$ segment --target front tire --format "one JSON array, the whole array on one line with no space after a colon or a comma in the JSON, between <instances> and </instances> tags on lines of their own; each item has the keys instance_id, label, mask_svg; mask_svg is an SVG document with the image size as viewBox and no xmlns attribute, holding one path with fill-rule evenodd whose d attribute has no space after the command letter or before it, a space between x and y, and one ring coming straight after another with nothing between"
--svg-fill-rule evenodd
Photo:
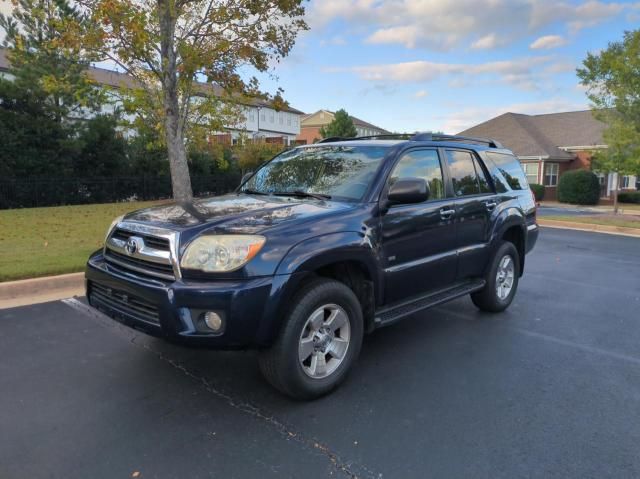
<instances>
[{"instance_id":1,"label":"front tire","mask_svg":"<svg viewBox=\"0 0 640 479\"><path fill-rule=\"evenodd\" d=\"M329 393L343 381L360 352L364 331L361 307L357 298L351 289L342 283L331 279L319 278L308 283L294 298L284 323L274 345L259 355L259 366L266 380L278 390L295 399L310 400Z\"/></svg>"},{"instance_id":2,"label":"front tire","mask_svg":"<svg viewBox=\"0 0 640 479\"><path fill-rule=\"evenodd\" d=\"M483 290L471 294L471 298L473 302L480 310L490 312L502 312L510 305L516 293L520 274L520 264L519 255L517 250L513 243L505 241L500 245L495 254L485 279L486 285Z\"/></svg>"}]
</instances>

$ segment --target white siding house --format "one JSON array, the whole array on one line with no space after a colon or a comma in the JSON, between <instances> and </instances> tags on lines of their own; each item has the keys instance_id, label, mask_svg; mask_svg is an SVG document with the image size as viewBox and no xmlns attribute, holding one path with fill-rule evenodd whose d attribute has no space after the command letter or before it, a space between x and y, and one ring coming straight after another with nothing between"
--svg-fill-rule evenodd
<instances>
[{"instance_id":1,"label":"white siding house","mask_svg":"<svg viewBox=\"0 0 640 479\"><path fill-rule=\"evenodd\" d=\"M243 106L244 116L236 125L228 125L226 132L212 132L212 135L230 135L233 142L242 135L251 138L268 138L279 139L286 145L293 143L300 132L301 117L305 114L295 108L287 107L277 112L268 102L256 100ZM91 67L88 74L98 83L112 88L131 87L135 85L134 79L124 73L97 67ZM0 76L11 79L10 66L5 49L0 49ZM120 106L114 95L114 101L105 104L102 108L103 113L111 113ZM207 85L203 85L203 90L217 94L218 90ZM131 131L126 134L136 134Z\"/></svg>"}]
</instances>

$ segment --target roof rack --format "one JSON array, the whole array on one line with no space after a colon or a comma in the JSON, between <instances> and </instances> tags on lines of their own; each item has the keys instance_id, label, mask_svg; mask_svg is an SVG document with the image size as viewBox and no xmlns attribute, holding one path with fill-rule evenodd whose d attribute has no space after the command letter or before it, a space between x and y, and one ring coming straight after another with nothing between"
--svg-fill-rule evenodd
<instances>
[{"instance_id":1,"label":"roof rack","mask_svg":"<svg viewBox=\"0 0 640 479\"><path fill-rule=\"evenodd\" d=\"M492 139L473 137L454 135L436 134L428 132L429 133L416 133L411 139L411 141L442 141L461 142L465 142L485 144L492 148L503 148L503 145L497 141Z\"/></svg>"},{"instance_id":2,"label":"roof rack","mask_svg":"<svg viewBox=\"0 0 640 479\"><path fill-rule=\"evenodd\" d=\"M350 141L372 139L402 139L410 141L439 141L462 142L485 144L491 148L503 148L503 145L497 141L492 139L452 135L448 135L425 132L427 133L404 134L385 134L365 136L345 138L346 137L331 137L320 140L315 144L324 143L328 143L342 141Z\"/></svg>"}]
</instances>

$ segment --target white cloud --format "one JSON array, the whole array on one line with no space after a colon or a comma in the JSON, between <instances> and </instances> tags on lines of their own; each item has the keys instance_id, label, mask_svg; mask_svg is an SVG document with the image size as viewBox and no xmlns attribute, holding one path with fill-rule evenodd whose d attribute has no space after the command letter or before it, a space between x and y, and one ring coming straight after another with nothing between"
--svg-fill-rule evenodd
<instances>
[{"instance_id":1,"label":"white cloud","mask_svg":"<svg viewBox=\"0 0 640 479\"><path fill-rule=\"evenodd\" d=\"M572 32L577 32L581 29L597 25L602 22L603 19L608 19L621 13L629 5L625 5L618 3L613 3L609 4L596 1L590 1L578 6L576 9L576 18L569 22L569 26Z\"/></svg>"},{"instance_id":2,"label":"white cloud","mask_svg":"<svg viewBox=\"0 0 640 479\"><path fill-rule=\"evenodd\" d=\"M427 96L428 94L429 93L425 90L418 90L414 95L415 98L423 98Z\"/></svg>"},{"instance_id":3,"label":"white cloud","mask_svg":"<svg viewBox=\"0 0 640 479\"><path fill-rule=\"evenodd\" d=\"M468 108L455 113L437 118L441 126L440 130L450 134L458 133L487 120L508 112L528 114L531 115L588 109L588 104L572 102L561 98L554 98L545 101L524 103L516 103L502 106L479 108Z\"/></svg>"},{"instance_id":4,"label":"white cloud","mask_svg":"<svg viewBox=\"0 0 640 479\"><path fill-rule=\"evenodd\" d=\"M562 36L558 35L546 35L548 36L543 36L537 39L531 43L530 48L535 50L538 49L552 49L560 47L566 45L566 40Z\"/></svg>"},{"instance_id":5,"label":"white cloud","mask_svg":"<svg viewBox=\"0 0 640 479\"><path fill-rule=\"evenodd\" d=\"M487 35L480 38L471 44L471 49L491 49L495 48L501 44L496 34L492 33Z\"/></svg>"},{"instance_id":6,"label":"white cloud","mask_svg":"<svg viewBox=\"0 0 640 479\"><path fill-rule=\"evenodd\" d=\"M365 41L374 44L399 44L409 48L423 48L446 50L462 45L483 49L490 49L512 40L534 34L552 25L565 25L572 32L604 22L626 10L633 8L632 4L592 0L579 3L549 0L458 0L454 2L442 0L320 0L311 4L307 17L313 31L337 19L347 21L349 29L365 34Z\"/></svg>"},{"instance_id":7,"label":"white cloud","mask_svg":"<svg viewBox=\"0 0 640 479\"><path fill-rule=\"evenodd\" d=\"M478 77L483 76L489 79L496 78L505 83L524 90L534 90L540 78L545 75L544 69L554 64L554 57L544 56L538 56L514 60L498 61L475 64L441 63L426 61L417 61L389 64L358 66L347 68L326 68L324 72L333 73L348 71L356 74L363 80L379 84L414 83L424 83L448 77L451 85L461 81L463 85L466 77L473 76Z\"/></svg>"}]
</instances>

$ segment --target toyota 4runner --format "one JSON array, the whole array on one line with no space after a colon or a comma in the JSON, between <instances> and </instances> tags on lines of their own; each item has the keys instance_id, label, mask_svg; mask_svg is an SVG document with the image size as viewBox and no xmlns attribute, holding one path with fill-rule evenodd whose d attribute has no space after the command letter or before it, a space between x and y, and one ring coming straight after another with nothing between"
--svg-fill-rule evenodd
<instances>
[{"instance_id":1,"label":"toyota 4runner","mask_svg":"<svg viewBox=\"0 0 640 479\"><path fill-rule=\"evenodd\" d=\"M259 365L265 377L273 386L293 398L310 399L328 393L343 380L359 355L364 334L435 305L469 294L474 304L483 311L501 312L512 302L525 264L525 255L534 247L538 234L535 203L520 164L511 152L493 140L425 134L347 139L334 138L285 151L244 178L236 193L138 210L116 219L108 230L104 247L89 258L86 270L87 297L91 305L115 319L147 333L187 344L216 348L259 348Z\"/></svg>"}]
</instances>

